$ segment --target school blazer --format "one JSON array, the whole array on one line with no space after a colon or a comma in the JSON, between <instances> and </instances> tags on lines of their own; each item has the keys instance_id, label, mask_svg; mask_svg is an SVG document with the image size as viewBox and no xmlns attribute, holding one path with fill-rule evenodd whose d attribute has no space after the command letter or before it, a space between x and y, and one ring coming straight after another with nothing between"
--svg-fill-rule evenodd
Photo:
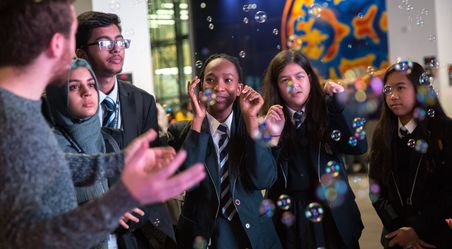
<instances>
[{"instance_id":1,"label":"school blazer","mask_svg":"<svg viewBox=\"0 0 452 249\"><path fill-rule=\"evenodd\" d=\"M119 136L117 134L115 137L122 146L124 148L135 138L142 134L150 129L154 129L157 133L159 129L158 127L156 103L154 98L155 97L145 91L136 87L130 83L118 79L118 90L122 123L122 131ZM146 222L150 222L153 226L170 238L175 244L175 238L174 231L168 211L164 204L154 204L141 207L145 213L145 217L140 217L140 223L130 223L130 230L133 231L138 228L141 228ZM159 139L156 139L150 146L156 146L160 145Z\"/></svg>"},{"instance_id":2,"label":"school blazer","mask_svg":"<svg viewBox=\"0 0 452 249\"><path fill-rule=\"evenodd\" d=\"M344 109L344 107L337 102L334 97L326 97L328 121L328 135L334 130L340 130L342 134L342 138L337 142L332 140L324 141L315 144L311 143L308 144L309 151L308 153L314 164L313 167L317 177L320 181L321 176L325 174L326 165L330 161L335 161L341 165L341 170L339 175L340 179L347 183L347 189L344 201L342 205L330 207L332 215L338 231L343 241L347 246L347 248L356 248L356 243L359 239L364 227L361 218L360 212L355 201L355 196L348 182L347 174L345 168L342 158L342 154L351 154L358 155L367 152L367 140L358 140L357 146L353 147L348 144L348 138L354 134L353 129L350 124L354 117ZM282 146L280 145L272 151L278 160L278 180L268 194L274 198L287 191L287 181L289 162L286 158L281 157L281 150ZM308 175L299 171L299 179L296 184L302 185L309 180L305 181L302 179ZM306 118L306 125L309 125L309 120Z\"/></svg>"},{"instance_id":3,"label":"school blazer","mask_svg":"<svg viewBox=\"0 0 452 249\"><path fill-rule=\"evenodd\" d=\"M221 215L220 198L220 181L217 157L213 141L210 134L208 121L205 119L200 133L191 130L191 123L183 121L171 126L168 131L168 143L178 149L182 146L187 152L187 159L181 168L187 168L195 163L200 162L204 164L206 172L206 178L186 193L185 200L176 230L176 237L180 248L192 248L195 237L201 236L209 241L214 231L217 217ZM238 143L245 143L244 151L240 152L239 162L231 162L231 153L229 157L230 186L234 204L244 230L249 238L252 248L264 249L269 248L282 248L275 229L271 219L259 214L259 207L263 199L261 190L271 187L276 179L276 164L270 148L264 147L247 136L238 138L234 137L237 129L237 117L232 123L230 145L231 150ZM233 169L233 165L239 166Z\"/></svg>"}]
</instances>

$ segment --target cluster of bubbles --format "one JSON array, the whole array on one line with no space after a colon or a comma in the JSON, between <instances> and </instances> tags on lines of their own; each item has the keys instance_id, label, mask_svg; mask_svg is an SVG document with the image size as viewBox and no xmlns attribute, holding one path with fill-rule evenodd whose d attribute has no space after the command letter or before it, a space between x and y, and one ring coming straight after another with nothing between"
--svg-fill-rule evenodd
<instances>
[{"instance_id":1,"label":"cluster of bubbles","mask_svg":"<svg viewBox=\"0 0 452 249\"><path fill-rule=\"evenodd\" d=\"M287 47L290 49L297 50L301 50L303 42L301 38L301 36L292 35L288 37L287 43Z\"/></svg>"},{"instance_id":2,"label":"cluster of bubbles","mask_svg":"<svg viewBox=\"0 0 452 249\"><path fill-rule=\"evenodd\" d=\"M418 152L422 154L425 154L427 151L429 146L427 142L423 139L420 139L416 140L412 138L410 138L407 142L407 146L414 149Z\"/></svg>"},{"instance_id":3,"label":"cluster of bubbles","mask_svg":"<svg viewBox=\"0 0 452 249\"><path fill-rule=\"evenodd\" d=\"M216 101L216 94L210 88L206 88L203 92L203 94L201 100L205 103L211 106L215 105Z\"/></svg>"},{"instance_id":4,"label":"cluster of bubbles","mask_svg":"<svg viewBox=\"0 0 452 249\"><path fill-rule=\"evenodd\" d=\"M275 205L270 199L264 199L261 203L261 204L259 208L259 214L270 218L274 215L275 209L276 206L281 210L282 210L281 221L284 225L289 226L287 227L292 226L295 220L295 217L293 213L288 210L291 208L292 202L291 198L287 195L284 194L280 195Z\"/></svg>"},{"instance_id":5,"label":"cluster of bubbles","mask_svg":"<svg viewBox=\"0 0 452 249\"><path fill-rule=\"evenodd\" d=\"M215 29L214 28L214 24L211 22L213 22L213 18L211 16L207 16L206 20L208 23L208 28L211 30Z\"/></svg>"},{"instance_id":6,"label":"cluster of bubbles","mask_svg":"<svg viewBox=\"0 0 452 249\"><path fill-rule=\"evenodd\" d=\"M411 4L409 0L403 0L400 2L402 3L398 5L398 8L401 10L405 10L409 12L413 11L414 9L413 5Z\"/></svg>"},{"instance_id":7,"label":"cluster of bubbles","mask_svg":"<svg viewBox=\"0 0 452 249\"><path fill-rule=\"evenodd\" d=\"M246 52L243 50L242 49L239 53L239 55L241 58L245 58L246 56Z\"/></svg>"},{"instance_id":8,"label":"cluster of bubbles","mask_svg":"<svg viewBox=\"0 0 452 249\"><path fill-rule=\"evenodd\" d=\"M258 6L254 3L250 4L247 4L243 5L242 10L245 12L249 12L249 10L255 10L257 7Z\"/></svg>"},{"instance_id":9,"label":"cluster of bubbles","mask_svg":"<svg viewBox=\"0 0 452 249\"><path fill-rule=\"evenodd\" d=\"M426 65L426 70L430 71L433 70L439 69L440 65L438 60L436 59L431 59Z\"/></svg>"},{"instance_id":10,"label":"cluster of bubbles","mask_svg":"<svg viewBox=\"0 0 452 249\"><path fill-rule=\"evenodd\" d=\"M334 178L335 177L339 176L341 168L339 164L335 161L329 161L325 170L326 175L327 174L331 174Z\"/></svg>"},{"instance_id":11,"label":"cluster of bubbles","mask_svg":"<svg viewBox=\"0 0 452 249\"><path fill-rule=\"evenodd\" d=\"M321 180L321 185L318 186L316 190L316 196L320 199L318 200L326 201L331 207L335 207L339 206L344 202L346 193L348 188L346 182L339 177L342 166L333 161L331 168L326 167L326 172L329 171L332 173L327 173L322 175Z\"/></svg>"},{"instance_id":12,"label":"cluster of bubbles","mask_svg":"<svg viewBox=\"0 0 452 249\"><path fill-rule=\"evenodd\" d=\"M323 208L319 203L313 202L307 205L305 212L305 215L307 219L313 222L318 222L322 221L324 212Z\"/></svg>"},{"instance_id":13,"label":"cluster of bubbles","mask_svg":"<svg viewBox=\"0 0 452 249\"><path fill-rule=\"evenodd\" d=\"M311 5L308 10L309 15L313 16L313 17L317 18L321 17L321 13L323 9L323 7L319 4L315 4L315 3Z\"/></svg>"},{"instance_id":14,"label":"cluster of bubbles","mask_svg":"<svg viewBox=\"0 0 452 249\"><path fill-rule=\"evenodd\" d=\"M364 130L364 126L366 122L366 119L361 117L355 117L353 120L352 126L354 129L354 136L349 138L349 142L348 140L350 146L354 147L357 145L358 141L358 139L360 140L364 140L366 137L366 131Z\"/></svg>"},{"instance_id":15,"label":"cluster of bubbles","mask_svg":"<svg viewBox=\"0 0 452 249\"><path fill-rule=\"evenodd\" d=\"M412 69L413 65L412 61L403 59L399 57L396 62L395 69L395 70L403 72L407 74L410 74Z\"/></svg>"}]
</instances>

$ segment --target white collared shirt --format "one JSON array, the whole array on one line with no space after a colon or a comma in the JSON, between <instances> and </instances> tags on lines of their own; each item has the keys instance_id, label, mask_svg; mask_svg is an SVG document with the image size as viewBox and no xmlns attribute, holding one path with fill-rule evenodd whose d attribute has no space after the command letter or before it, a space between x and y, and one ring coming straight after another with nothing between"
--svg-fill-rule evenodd
<instances>
[{"instance_id":1,"label":"white collared shirt","mask_svg":"<svg viewBox=\"0 0 452 249\"><path fill-rule=\"evenodd\" d=\"M414 119L411 119L407 124L403 125L398 117L398 134L399 138L402 138L402 134L400 132L400 128L404 127L407 131L408 129L408 134L410 134L414 131L417 126L417 125Z\"/></svg>"},{"instance_id":2,"label":"white collared shirt","mask_svg":"<svg viewBox=\"0 0 452 249\"><path fill-rule=\"evenodd\" d=\"M119 97L118 82L116 78L115 81L112 91L107 95L101 91L99 91L99 101L101 109L100 107L99 110L99 116L101 124L102 125L104 114L105 108L103 104L102 106L102 101L108 96L117 103L120 103L119 100ZM119 108L118 114L118 118L117 127L115 127L113 128L119 129L122 127L121 118L120 104L116 107Z\"/></svg>"},{"instance_id":3,"label":"white collared shirt","mask_svg":"<svg viewBox=\"0 0 452 249\"><path fill-rule=\"evenodd\" d=\"M293 116L296 111L287 106L285 107L288 109L290 116L292 124L295 124L295 121ZM305 106L302 107L303 114L301 119L301 123L305 123L304 122L306 118Z\"/></svg>"},{"instance_id":4,"label":"white collared shirt","mask_svg":"<svg viewBox=\"0 0 452 249\"><path fill-rule=\"evenodd\" d=\"M218 165L220 165L219 156L219 148L218 144L220 140L221 136L221 135L217 130L219 126L221 123L208 113L206 113L206 116L208 120L210 132L211 135L214 143L217 156ZM231 132L231 128L233 117L233 112L231 112L231 113L228 117L223 124L227 126L228 129L227 134L228 132L228 136L230 139Z\"/></svg>"}]
</instances>

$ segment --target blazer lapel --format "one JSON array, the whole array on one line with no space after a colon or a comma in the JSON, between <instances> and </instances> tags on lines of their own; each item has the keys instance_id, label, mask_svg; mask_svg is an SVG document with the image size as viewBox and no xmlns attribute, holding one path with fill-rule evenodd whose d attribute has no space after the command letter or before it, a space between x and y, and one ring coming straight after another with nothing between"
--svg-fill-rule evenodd
<instances>
[{"instance_id":1,"label":"blazer lapel","mask_svg":"<svg viewBox=\"0 0 452 249\"><path fill-rule=\"evenodd\" d=\"M118 80L118 85L120 105L122 127L124 132L124 144L126 145L130 143L139 133L138 128L138 121L142 119L137 116L137 110L135 100L131 94L126 89L123 84L128 84Z\"/></svg>"}]
</instances>

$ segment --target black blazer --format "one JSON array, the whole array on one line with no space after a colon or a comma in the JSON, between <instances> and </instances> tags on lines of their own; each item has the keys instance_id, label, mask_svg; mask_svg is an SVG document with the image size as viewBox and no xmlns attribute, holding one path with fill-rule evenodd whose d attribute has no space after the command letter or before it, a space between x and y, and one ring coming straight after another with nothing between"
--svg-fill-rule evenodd
<instances>
[{"instance_id":1,"label":"black blazer","mask_svg":"<svg viewBox=\"0 0 452 249\"><path fill-rule=\"evenodd\" d=\"M399 157L397 153L396 142L397 131L394 131L392 141L393 153L391 161L395 168L392 172L390 177L383 182L378 182L381 191L377 194L370 193L372 203L384 226L381 238L382 245L388 248L388 240L384 238L386 234L405 226L413 227L416 232L421 239L439 248L452 248L452 232L443 219L452 217L452 185L450 179L452 175L452 124L449 120L434 131L430 131L418 125L409 138L416 140L423 139L428 143L428 151L424 154L420 153L413 149L409 153L410 166L414 167L412 176L409 177L409 194L411 192L415 169L419 168L417 179L414 186L411 206L407 204L408 200L399 196L397 188L400 188L400 174L408 174L408 172L397 172ZM369 179L374 179L381 165L383 154L370 161Z\"/></svg>"},{"instance_id":2,"label":"black blazer","mask_svg":"<svg viewBox=\"0 0 452 249\"><path fill-rule=\"evenodd\" d=\"M155 100L153 96L143 90L138 88L127 82L118 79L118 90L120 105L122 125L122 131L114 136L124 148L135 138L152 128L158 133L157 109ZM145 216L140 218L140 223L129 222L130 227L128 231L123 231L125 235L121 238L119 243L123 245L127 248L142 248L139 241L144 239L149 240L152 248L171 248L175 243L175 238L174 231L168 211L164 204L157 204L153 205L148 205L140 208L145 212ZM160 144L158 138L150 146L157 146ZM126 232L133 232L136 236L128 236ZM163 233L170 241L160 234ZM151 233L151 240L147 237Z\"/></svg>"},{"instance_id":3,"label":"black blazer","mask_svg":"<svg viewBox=\"0 0 452 249\"><path fill-rule=\"evenodd\" d=\"M315 143L308 143L309 156L313 162L313 169L318 179L325 174L326 165L330 161L335 161L339 163L341 167L339 174L340 179L346 183L347 187L344 201L341 205L330 207L331 213L340 235L343 241L349 249L355 248L359 248L358 241L364 228L359 210L355 201L355 196L351 188L348 183L347 175L342 158L342 154L364 154L367 150L367 140L358 140L358 144L353 147L348 144L348 138L354 134L353 129L350 124L353 118L351 114L346 111L343 106L336 102L335 97L327 97L326 99L328 114L328 135L334 130L340 130L342 134L342 138L337 142L332 140L322 141ZM284 151L290 151L285 147L289 144L285 141L281 140L279 146L275 148L273 153L278 160L278 180L269 192L270 199L276 199L282 194L286 194L288 185L287 181L289 172L289 157L294 155L284 155ZM308 182L307 175L300 171L295 182L291 184L292 188L297 188L302 189L306 187L304 183ZM309 122L309 116L303 125L311 125ZM292 153L300 153L291 148ZM280 233L284 234L285 230L281 229ZM325 203L321 204L325 206L329 204ZM289 129L294 127L285 127Z\"/></svg>"},{"instance_id":4,"label":"black blazer","mask_svg":"<svg viewBox=\"0 0 452 249\"><path fill-rule=\"evenodd\" d=\"M271 219L259 214L258 210L263 198L261 190L268 188L276 181L276 164L269 148L262 146L247 136L241 137L237 134L238 120L237 115L234 119L231 129L230 172L230 185L234 203L243 228L253 248L265 249L270 248L282 248ZM216 151L211 136L207 119L204 119L201 133L193 131L190 122L184 121L171 125L168 131L168 143L177 149L183 147L187 152L187 159L181 168L186 168L197 162L202 162L205 166L207 177L195 187L186 193L185 201L176 230L176 235L179 248L192 248L195 237L201 236L208 240L213 234L217 218L220 214L220 181ZM243 143L242 151L232 150L238 148L237 143Z\"/></svg>"},{"instance_id":5,"label":"black blazer","mask_svg":"<svg viewBox=\"0 0 452 249\"><path fill-rule=\"evenodd\" d=\"M126 146L135 138L152 128L158 133L158 118L156 104L154 96L124 81L118 80L119 101L120 101L121 114L123 133L123 144ZM154 145L158 145L158 139L152 144Z\"/></svg>"}]
</instances>

